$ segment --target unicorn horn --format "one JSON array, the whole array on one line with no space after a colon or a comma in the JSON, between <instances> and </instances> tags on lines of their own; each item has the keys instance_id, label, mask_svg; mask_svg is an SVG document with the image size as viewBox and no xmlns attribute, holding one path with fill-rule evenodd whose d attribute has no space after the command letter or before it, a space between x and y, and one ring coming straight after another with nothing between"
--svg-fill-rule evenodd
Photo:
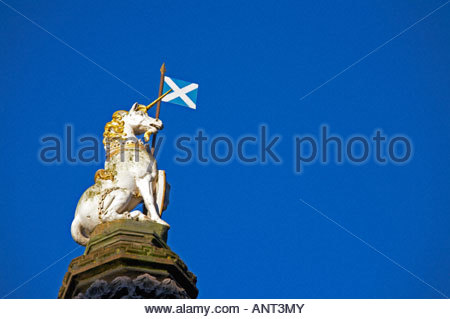
<instances>
[{"instance_id":1,"label":"unicorn horn","mask_svg":"<svg viewBox=\"0 0 450 319\"><path fill-rule=\"evenodd\" d=\"M173 90L171 89L168 90L168 91L159 97L154 101L150 103L150 104L146 106L146 109L147 111L152 107L159 101L161 100L168 94Z\"/></svg>"}]
</instances>

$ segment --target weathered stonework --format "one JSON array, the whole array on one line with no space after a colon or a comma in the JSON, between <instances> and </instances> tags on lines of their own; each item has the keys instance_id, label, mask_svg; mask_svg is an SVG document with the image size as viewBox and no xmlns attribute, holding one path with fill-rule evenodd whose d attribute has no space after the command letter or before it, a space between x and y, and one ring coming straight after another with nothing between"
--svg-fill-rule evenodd
<instances>
[{"instance_id":1,"label":"weathered stonework","mask_svg":"<svg viewBox=\"0 0 450 319\"><path fill-rule=\"evenodd\" d=\"M143 222L123 219L101 224L96 227L92 233L83 255L73 259L65 276L58 297L62 299L83 298L196 298L198 294L196 286L196 276L188 270L183 261L166 245L168 226L152 222Z\"/></svg>"},{"instance_id":2,"label":"weathered stonework","mask_svg":"<svg viewBox=\"0 0 450 319\"><path fill-rule=\"evenodd\" d=\"M80 293L73 298L77 299L188 299L189 297L184 289L179 287L173 279L166 278L161 282L154 277L148 274L143 274L133 280L126 276L117 277L109 283L104 280L96 280L91 285L84 293Z\"/></svg>"}]
</instances>

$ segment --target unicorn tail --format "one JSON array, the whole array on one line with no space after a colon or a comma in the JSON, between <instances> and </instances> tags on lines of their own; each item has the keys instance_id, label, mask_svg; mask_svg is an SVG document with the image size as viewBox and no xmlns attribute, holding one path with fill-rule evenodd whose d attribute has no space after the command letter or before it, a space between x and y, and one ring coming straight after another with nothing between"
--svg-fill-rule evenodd
<instances>
[{"instance_id":1,"label":"unicorn tail","mask_svg":"<svg viewBox=\"0 0 450 319\"><path fill-rule=\"evenodd\" d=\"M81 230L80 220L78 216L75 216L71 226L71 233L74 240L79 244L84 246L88 243L89 239L89 237L86 237Z\"/></svg>"}]
</instances>

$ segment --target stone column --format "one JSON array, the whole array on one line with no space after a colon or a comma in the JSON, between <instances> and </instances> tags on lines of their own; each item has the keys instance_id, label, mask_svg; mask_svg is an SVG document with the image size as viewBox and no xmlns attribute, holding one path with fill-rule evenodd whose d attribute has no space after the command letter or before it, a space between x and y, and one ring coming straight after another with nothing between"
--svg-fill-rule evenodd
<instances>
[{"instance_id":1,"label":"stone column","mask_svg":"<svg viewBox=\"0 0 450 319\"><path fill-rule=\"evenodd\" d=\"M197 279L195 275L189 271L184 263L167 245L167 239L168 227L157 223L133 221L123 219L98 225L92 234L83 255L73 259L65 276L58 295L59 299L90 298L152 298L165 299L196 298L198 294L196 283Z\"/></svg>"}]
</instances>

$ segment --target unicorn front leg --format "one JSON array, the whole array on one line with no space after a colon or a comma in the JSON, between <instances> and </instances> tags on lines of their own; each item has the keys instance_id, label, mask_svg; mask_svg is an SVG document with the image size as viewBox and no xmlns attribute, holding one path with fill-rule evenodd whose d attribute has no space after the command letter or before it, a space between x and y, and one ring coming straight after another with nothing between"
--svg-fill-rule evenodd
<instances>
[{"instance_id":1,"label":"unicorn front leg","mask_svg":"<svg viewBox=\"0 0 450 319\"><path fill-rule=\"evenodd\" d=\"M163 225L170 226L166 222L161 219L156 209L155 201L152 187L151 186L151 176L152 175L148 174L143 177L136 179L136 184L143 199L145 207L146 207L150 218L153 221Z\"/></svg>"}]
</instances>

